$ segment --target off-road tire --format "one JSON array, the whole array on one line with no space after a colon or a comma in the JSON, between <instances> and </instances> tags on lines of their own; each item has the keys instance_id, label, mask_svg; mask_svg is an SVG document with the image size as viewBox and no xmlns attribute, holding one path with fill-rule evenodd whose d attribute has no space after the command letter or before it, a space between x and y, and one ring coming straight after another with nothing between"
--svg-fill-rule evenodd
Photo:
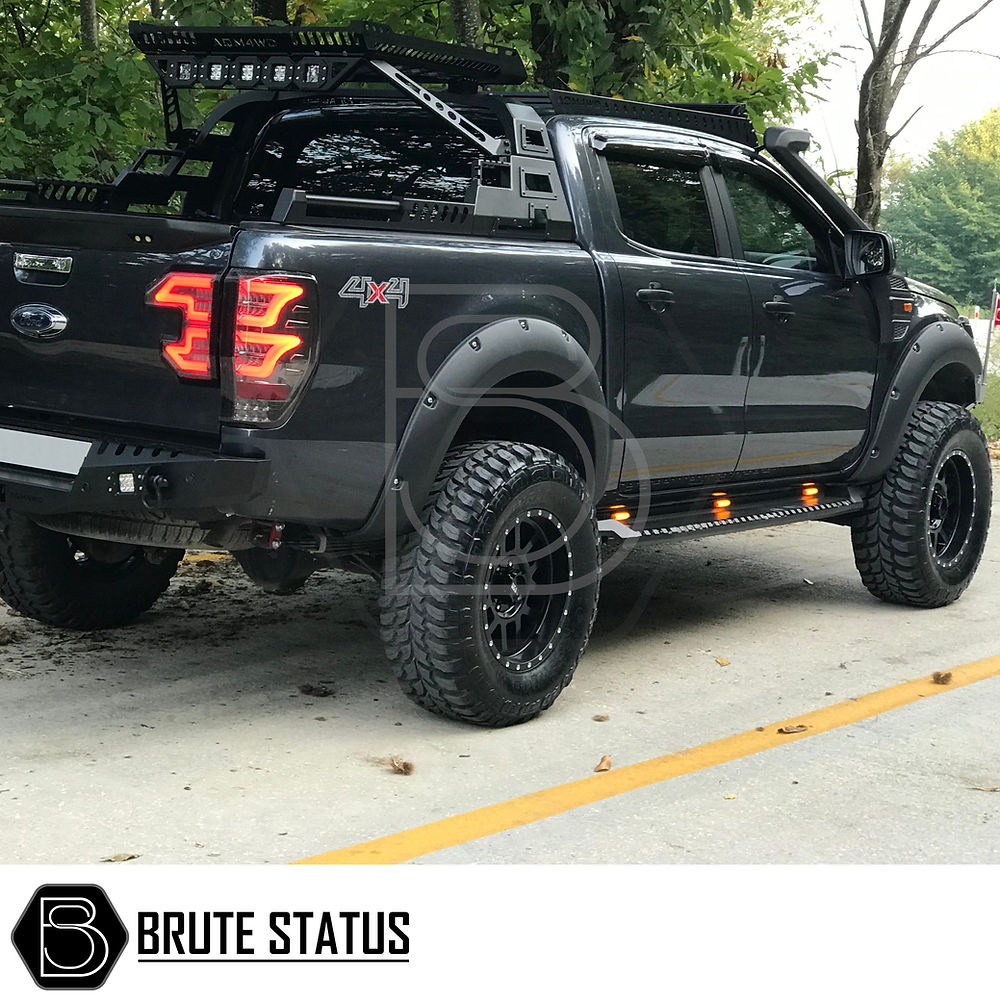
<instances>
[{"instance_id":1,"label":"off-road tire","mask_svg":"<svg viewBox=\"0 0 1000 1000\"><path fill-rule=\"evenodd\" d=\"M424 528L403 540L397 559L387 558L381 600L381 628L387 656L404 692L416 703L436 714L482 726L501 727L528 721L549 707L569 683L588 641L596 610L599 587L599 554L593 504L578 474L561 455L533 445L498 440L462 446L447 454L424 513ZM525 537L527 583L516 586L519 571L503 567L503 561ZM519 625L498 616L497 606L506 602L502 614L520 615L527 639L523 651L509 657L499 652L517 647ZM533 578L549 566L553 584L537 586ZM532 613L540 620L538 630L532 629Z\"/></svg>"},{"instance_id":2,"label":"off-road tire","mask_svg":"<svg viewBox=\"0 0 1000 1000\"><path fill-rule=\"evenodd\" d=\"M991 469L987 446L977 420L964 407L949 403L924 401L917 404L904 433L900 448L883 480L869 490L867 510L851 531L856 565L868 590L883 601L927 608L944 606L956 600L971 582L981 557L989 525L991 497Z\"/></svg>"},{"instance_id":3,"label":"off-road tire","mask_svg":"<svg viewBox=\"0 0 1000 1000\"><path fill-rule=\"evenodd\" d=\"M151 607L167 587L183 554L183 550L162 550L162 561L151 563L139 547L115 546L113 561L103 561L83 555L84 544L68 535L40 527L24 514L0 507L0 597L15 610L46 625L77 630L99 630L128 624Z\"/></svg>"}]
</instances>

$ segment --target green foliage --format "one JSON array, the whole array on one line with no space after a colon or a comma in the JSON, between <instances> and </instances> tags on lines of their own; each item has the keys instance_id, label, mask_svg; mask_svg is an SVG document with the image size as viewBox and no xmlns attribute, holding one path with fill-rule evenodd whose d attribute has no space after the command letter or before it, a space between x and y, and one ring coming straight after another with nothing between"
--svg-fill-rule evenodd
<instances>
[{"instance_id":1,"label":"green foliage","mask_svg":"<svg viewBox=\"0 0 1000 1000\"><path fill-rule=\"evenodd\" d=\"M994 278L1000 277L1000 107L975 122L965 126L951 137L938 140L922 164L897 164L880 224L896 237L901 265L910 275L936 286L962 301L989 303Z\"/></svg>"},{"instance_id":2,"label":"green foliage","mask_svg":"<svg viewBox=\"0 0 1000 1000\"><path fill-rule=\"evenodd\" d=\"M823 57L812 53L799 65L788 69L781 52L798 43L797 27L809 9L808 0L560 0L532 3L482 0L483 41L515 46L530 69L530 87L559 86L634 99L747 103L757 128L801 110L822 69ZM129 19L150 19L156 11L164 21L185 24L251 23L253 0L97 0L100 45L95 52L80 45L80 0L1 0L0 5L0 175L112 178L139 146L162 143L162 123L155 77L131 46L126 31ZM296 21L338 23L360 18L385 22L398 31L444 40L454 40L455 29L448 2L399 4L391 0L288 0L288 14Z\"/></svg>"},{"instance_id":3,"label":"green foliage","mask_svg":"<svg viewBox=\"0 0 1000 1000\"><path fill-rule=\"evenodd\" d=\"M131 45L126 31L129 19L150 17L149 4L135 0L98 0L101 45L98 51L85 50L79 38L79 4L73 0L55 0L51 3L15 2L0 4L0 175L61 176L110 180L143 144L162 144L162 121L154 75ZM193 24L246 20L248 5L220 0L175 0L161 4L165 16Z\"/></svg>"},{"instance_id":4,"label":"green foliage","mask_svg":"<svg viewBox=\"0 0 1000 1000\"><path fill-rule=\"evenodd\" d=\"M988 440L995 441L1000 438L1000 375L988 374L986 378L985 394L983 402L976 407L974 412L981 425Z\"/></svg>"}]
</instances>

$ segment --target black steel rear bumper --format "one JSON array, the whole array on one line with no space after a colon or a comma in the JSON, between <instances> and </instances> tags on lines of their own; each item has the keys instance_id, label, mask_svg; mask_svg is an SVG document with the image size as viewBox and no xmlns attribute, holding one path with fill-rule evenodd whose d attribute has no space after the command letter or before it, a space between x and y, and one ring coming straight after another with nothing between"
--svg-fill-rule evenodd
<instances>
[{"instance_id":1,"label":"black steel rear bumper","mask_svg":"<svg viewBox=\"0 0 1000 1000\"><path fill-rule=\"evenodd\" d=\"M263 458L243 458L207 453L197 454L164 448L105 441L84 441L0 428L0 489L5 503L13 509L41 515L80 512L143 516L168 514L202 522L229 515L267 489L271 476L270 461Z\"/></svg>"}]
</instances>

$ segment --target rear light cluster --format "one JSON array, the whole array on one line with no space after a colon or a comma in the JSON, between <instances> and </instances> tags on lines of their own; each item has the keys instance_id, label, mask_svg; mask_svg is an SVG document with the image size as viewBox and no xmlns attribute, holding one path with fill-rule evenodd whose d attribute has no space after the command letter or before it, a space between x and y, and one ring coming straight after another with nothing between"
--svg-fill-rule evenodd
<instances>
[{"instance_id":1,"label":"rear light cluster","mask_svg":"<svg viewBox=\"0 0 1000 1000\"><path fill-rule=\"evenodd\" d=\"M167 360L182 377L207 380L214 378L215 373L211 342L211 330L213 299L213 276L202 274L171 273L151 290L148 301L156 306L178 309L182 312L183 320L180 340L163 345L163 351Z\"/></svg>"},{"instance_id":2,"label":"rear light cluster","mask_svg":"<svg viewBox=\"0 0 1000 1000\"><path fill-rule=\"evenodd\" d=\"M235 423L269 425L281 420L309 378L318 357L315 287L312 279L272 274L245 274L226 279L225 286L230 306L221 310L232 322L232 338L221 338L221 374L226 401L224 419ZM164 359L185 379L213 379L217 372L211 335L215 282L212 275L171 273L150 291L149 303L182 311L181 338L163 345Z\"/></svg>"}]
</instances>

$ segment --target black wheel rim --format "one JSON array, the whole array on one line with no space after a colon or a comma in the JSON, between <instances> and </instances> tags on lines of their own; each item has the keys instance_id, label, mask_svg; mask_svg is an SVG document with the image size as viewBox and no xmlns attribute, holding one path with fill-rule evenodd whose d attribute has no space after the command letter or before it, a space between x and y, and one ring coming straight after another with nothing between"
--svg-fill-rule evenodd
<instances>
[{"instance_id":1,"label":"black wheel rim","mask_svg":"<svg viewBox=\"0 0 1000 1000\"><path fill-rule=\"evenodd\" d=\"M487 564L481 604L481 627L486 642L494 657L505 669L520 673L537 668L554 647L562 630L572 592L573 561L564 527L555 515L542 509L532 509L517 515L505 525Z\"/></svg>"},{"instance_id":2,"label":"black wheel rim","mask_svg":"<svg viewBox=\"0 0 1000 1000\"><path fill-rule=\"evenodd\" d=\"M939 566L946 567L956 562L966 549L971 535L974 521L976 498L976 485L975 476L970 460L964 452L956 451L949 454L940 465L933 481L928 512L927 535L929 548L932 556Z\"/></svg>"}]
</instances>

